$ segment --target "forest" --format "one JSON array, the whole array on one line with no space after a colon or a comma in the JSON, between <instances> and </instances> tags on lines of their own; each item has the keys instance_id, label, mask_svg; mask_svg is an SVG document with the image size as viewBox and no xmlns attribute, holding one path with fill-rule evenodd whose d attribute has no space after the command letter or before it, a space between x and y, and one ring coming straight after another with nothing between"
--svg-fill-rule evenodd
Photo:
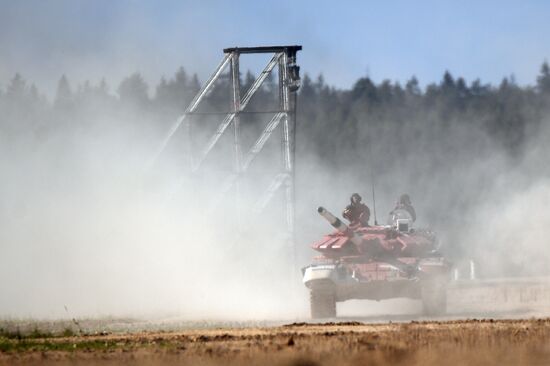
<instances>
[{"instance_id":1,"label":"forest","mask_svg":"<svg viewBox=\"0 0 550 366\"><path fill-rule=\"evenodd\" d=\"M359 190L370 206L370 187L376 181L380 205L379 212L388 212L396 197L403 192L410 193L422 221L444 232L452 252L459 253L466 246L463 233L456 239L463 227L479 222L481 217L506 208L507 196L530 190L535 182L548 179L549 173L545 159L547 149L546 134L549 130L550 94L550 67L545 61L541 66L534 85L518 85L512 76L506 77L496 86L477 80L469 82L446 71L440 81L423 86L413 75L405 84L389 80L377 82L368 77L360 77L350 89L333 87L325 82L323 75L313 78L304 73L297 98L297 199L307 203L319 201L320 194L311 190L311 161L318 165L316 184L334 187L336 197L329 203L344 205L349 194ZM145 162L176 118L183 112L201 85L199 78L182 67L169 77L163 77L155 86L150 86L139 73L132 73L113 88L106 80L75 85L65 75L60 78L55 95L50 99L21 74L17 74L0 89L0 140L3 146L4 164L17 174L25 164L16 156L33 151L38 155L53 149L57 152L49 157L48 169L57 169L61 163L56 157L72 155L82 136L92 140L100 152L102 139L118 142L138 139L148 147L134 158L136 166ZM242 114L242 125L255 125L260 115L253 111L272 110L278 105L274 75L267 80L249 105L250 114ZM229 79L226 74L208 96L203 110L221 114L230 111ZM241 76L242 91L252 84L255 75L250 71ZM305 211L298 208L297 219L304 222L313 212L308 205ZM314 234L298 233L299 239L309 240ZM108 160L111 156L110 149L101 156ZM89 179L84 174L69 179ZM20 184L19 178L13 177L13 186ZM83 164L82 156L71 164ZM263 126L259 123L255 131L260 131Z\"/></svg>"},{"instance_id":2,"label":"forest","mask_svg":"<svg viewBox=\"0 0 550 366\"><path fill-rule=\"evenodd\" d=\"M360 77L350 89L339 89L326 84L322 75L312 79L307 73L303 76L298 99L298 126L302 141L297 148L306 148L331 163L350 159L350 153L362 155L367 130L372 137L384 134L388 140L384 142L404 154L412 152L420 137L426 135L435 143L455 124L463 124L487 134L496 145L512 157L521 154L529 137L537 132L548 113L550 106L550 67L545 61L540 68L535 85L517 85L513 76L503 78L499 85L485 84L478 79L468 83L461 77L456 77L447 71L439 82L422 87L414 75L404 85L387 80L377 83L368 77ZM88 81L73 86L65 75L60 78L55 96L49 99L42 94L37 86L18 73L10 80L0 83L0 127L5 134L21 132L30 133L45 129L55 129L56 124L70 117L74 120L87 120L90 109L122 113L130 108L154 116L153 120L173 119L182 113L200 87L200 82L196 74L190 74L181 66L171 78L163 77L154 88L149 86L138 72L123 79L114 89L104 79L95 84ZM207 109L219 112L230 111L227 74L215 89L208 97ZM251 109L274 110L276 86L271 76L253 99ZM255 76L249 71L242 78L241 87L244 92L253 81Z\"/></svg>"}]
</instances>

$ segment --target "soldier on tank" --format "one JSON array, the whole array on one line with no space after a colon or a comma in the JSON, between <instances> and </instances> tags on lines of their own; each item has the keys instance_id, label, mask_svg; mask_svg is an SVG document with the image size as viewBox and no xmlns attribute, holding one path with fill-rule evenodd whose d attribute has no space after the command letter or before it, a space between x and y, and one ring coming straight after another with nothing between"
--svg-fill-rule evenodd
<instances>
[{"instance_id":1,"label":"soldier on tank","mask_svg":"<svg viewBox=\"0 0 550 366\"><path fill-rule=\"evenodd\" d=\"M343 217L350 221L350 227L353 228L364 227L368 226L368 222L370 217L370 210L365 204L361 203L362 197L358 193L354 193L350 199L350 203L343 212Z\"/></svg>"},{"instance_id":2,"label":"soldier on tank","mask_svg":"<svg viewBox=\"0 0 550 366\"><path fill-rule=\"evenodd\" d=\"M403 210L407 211L410 215L413 222L416 221L416 213L414 208L412 205L410 197L408 194L402 194L399 199L394 209L389 215L393 215L397 210Z\"/></svg>"}]
</instances>

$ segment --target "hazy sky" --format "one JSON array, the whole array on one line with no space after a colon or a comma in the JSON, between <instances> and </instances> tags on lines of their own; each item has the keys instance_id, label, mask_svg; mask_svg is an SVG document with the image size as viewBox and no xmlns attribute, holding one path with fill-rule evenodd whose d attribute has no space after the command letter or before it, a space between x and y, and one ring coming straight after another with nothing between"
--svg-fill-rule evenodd
<instances>
[{"instance_id":1,"label":"hazy sky","mask_svg":"<svg viewBox=\"0 0 550 366\"><path fill-rule=\"evenodd\" d=\"M520 84L533 84L542 62L550 56L550 1L347 1L281 0L272 2L256 0L217 1L211 0L180 1L46 0L0 0L0 89L4 87L15 72L20 72L28 79L36 82L41 90L52 91L62 73L66 73L73 84L90 78L93 83L105 76L115 90L121 78L139 70L153 86L162 75L171 76L180 65L199 73L201 80L205 79L222 57L224 47L284 44L302 44L304 49L298 58L303 70L315 76L322 71L328 83L341 87L350 87L357 78L368 74L378 81L386 78L403 82L415 74L423 84L439 80L446 69L471 81L477 78L494 83L513 73Z\"/></svg>"}]
</instances>

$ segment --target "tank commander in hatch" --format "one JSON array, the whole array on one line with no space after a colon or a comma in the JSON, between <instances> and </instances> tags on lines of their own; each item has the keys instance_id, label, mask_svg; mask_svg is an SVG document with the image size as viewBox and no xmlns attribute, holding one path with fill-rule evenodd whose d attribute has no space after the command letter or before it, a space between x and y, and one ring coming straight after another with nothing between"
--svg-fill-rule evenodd
<instances>
[{"instance_id":1,"label":"tank commander in hatch","mask_svg":"<svg viewBox=\"0 0 550 366\"><path fill-rule=\"evenodd\" d=\"M368 226L368 222L370 218L370 209L365 204L361 203L362 197L357 193L353 193L350 199L350 203L343 212L343 217L349 221L351 229Z\"/></svg>"},{"instance_id":2,"label":"tank commander in hatch","mask_svg":"<svg viewBox=\"0 0 550 366\"><path fill-rule=\"evenodd\" d=\"M399 199L394 209L390 213L390 215L392 215L398 210L403 210L407 211L410 215L413 222L417 221L416 220L416 213L414 208L412 205L410 197L408 194L402 194Z\"/></svg>"}]
</instances>

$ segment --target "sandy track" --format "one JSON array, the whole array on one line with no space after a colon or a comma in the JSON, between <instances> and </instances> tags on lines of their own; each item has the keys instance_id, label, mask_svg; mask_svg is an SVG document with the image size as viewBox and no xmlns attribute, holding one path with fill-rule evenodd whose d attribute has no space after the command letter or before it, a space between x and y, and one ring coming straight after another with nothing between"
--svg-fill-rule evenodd
<instances>
[{"instance_id":1,"label":"sandy track","mask_svg":"<svg viewBox=\"0 0 550 366\"><path fill-rule=\"evenodd\" d=\"M19 364L133 364L156 365L168 364L191 365L328 365L332 364L355 365L365 364L386 365L429 365L454 364L515 365L519 364L542 365L550 364L550 319L514 320L490 320L482 320L417 322L378 324L365 324L356 322L317 324L298 323L274 327L201 329L170 332L151 331L134 333L27 339L4 339L4 343L11 342L13 347L0 352L0 364L10 365Z\"/></svg>"}]
</instances>

